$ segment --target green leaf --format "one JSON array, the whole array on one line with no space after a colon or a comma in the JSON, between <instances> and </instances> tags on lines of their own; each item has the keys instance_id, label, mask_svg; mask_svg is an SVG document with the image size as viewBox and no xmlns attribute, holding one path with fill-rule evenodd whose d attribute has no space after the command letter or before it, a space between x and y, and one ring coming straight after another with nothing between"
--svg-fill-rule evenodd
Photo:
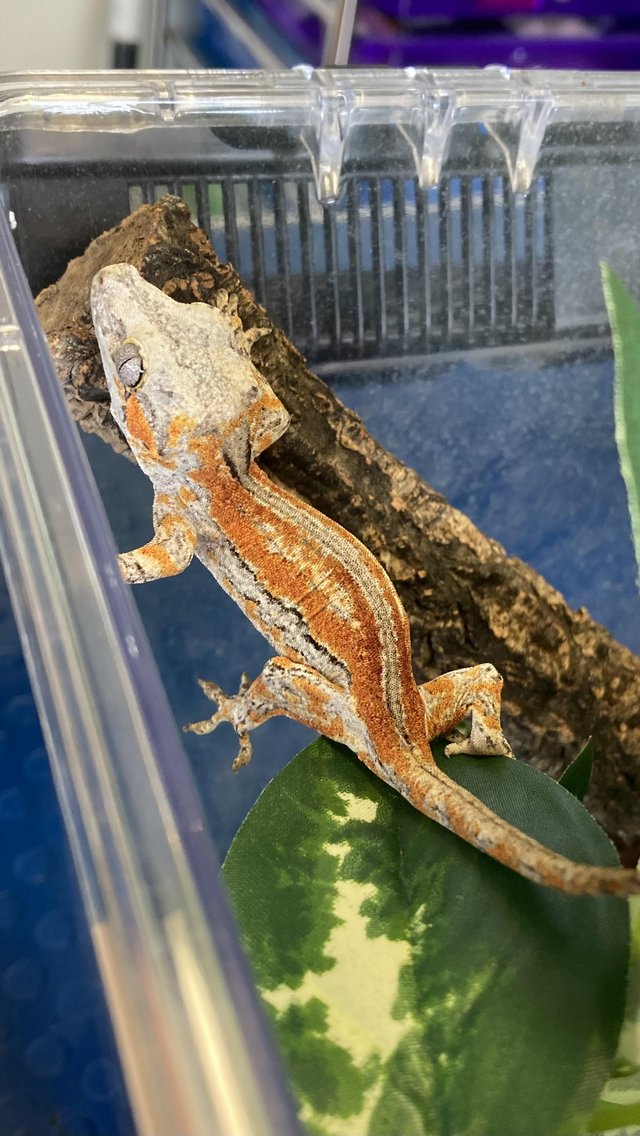
<instances>
[{"instance_id":1,"label":"green leaf","mask_svg":"<svg viewBox=\"0 0 640 1136\"><path fill-rule=\"evenodd\" d=\"M565 770L559 780L559 784L581 801L583 800L589 786L593 772L594 752L591 738L589 738L583 748Z\"/></svg>"},{"instance_id":2,"label":"green leaf","mask_svg":"<svg viewBox=\"0 0 640 1136\"><path fill-rule=\"evenodd\" d=\"M264 791L237 835L223 869L261 994L272 1018L307 1133L320 1136L567 1136L585 1130L609 1069L622 1020L628 945L628 904L615 898L567 897L522 879L420 814L362 766L350 752L321 738L293 760ZM509 759L455 757L445 762L448 773L506 818L550 846L581 861L615 865L613 846L574 796L530 766Z\"/></svg>"},{"instance_id":3,"label":"green leaf","mask_svg":"<svg viewBox=\"0 0 640 1136\"><path fill-rule=\"evenodd\" d=\"M589 1132L597 1134L611 1132L611 1133L628 1128L631 1124L637 1129L640 1125L640 1101L633 1104L614 1104L602 1102L595 1112Z\"/></svg>"},{"instance_id":4,"label":"green leaf","mask_svg":"<svg viewBox=\"0 0 640 1136\"><path fill-rule=\"evenodd\" d=\"M640 897L633 897L630 901L631 923L631 945L629 975L624 1020L620 1036L616 1061L616 1073L606 1084L588 1128L588 1133L596 1133L600 1136L605 1133L615 1136L630 1136L640 1130Z\"/></svg>"},{"instance_id":5,"label":"green leaf","mask_svg":"<svg viewBox=\"0 0 640 1136\"><path fill-rule=\"evenodd\" d=\"M602 262L601 267L603 287L611 328L615 359L615 434L621 470L626 485L633 538L637 563L640 569L640 310L625 286L609 265Z\"/></svg>"}]
</instances>

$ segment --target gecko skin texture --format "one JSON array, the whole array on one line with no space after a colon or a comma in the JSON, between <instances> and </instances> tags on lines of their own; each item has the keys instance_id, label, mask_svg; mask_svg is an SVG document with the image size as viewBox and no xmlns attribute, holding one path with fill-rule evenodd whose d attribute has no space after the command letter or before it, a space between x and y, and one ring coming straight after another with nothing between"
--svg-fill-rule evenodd
<instances>
[{"instance_id":1,"label":"gecko skin texture","mask_svg":"<svg viewBox=\"0 0 640 1136\"><path fill-rule=\"evenodd\" d=\"M153 540L118 558L125 581L140 583L179 573L197 556L277 652L253 683L244 678L238 695L227 696L212 681L200 684L218 708L211 718L185 727L201 735L228 721L240 738L235 768L251 759L250 731L275 714L286 715L353 749L363 763L423 813L530 880L574 894L630 894L640 892L640 876L636 872L577 864L553 852L507 823L438 768L428 743L436 737L451 735L464 718L471 716L471 736L452 739L445 752L512 756L500 726L501 677L490 663L451 672L418 687L412 669L408 619L390 579L373 555L343 528L272 482L256 462L260 454L288 429L289 414L250 360L250 347L259 332L243 332L233 298L220 292L216 306L178 303L142 279L134 267L122 263L102 269L94 278L91 297L92 313L110 393L113 416L154 487Z\"/></svg>"}]
</instances>

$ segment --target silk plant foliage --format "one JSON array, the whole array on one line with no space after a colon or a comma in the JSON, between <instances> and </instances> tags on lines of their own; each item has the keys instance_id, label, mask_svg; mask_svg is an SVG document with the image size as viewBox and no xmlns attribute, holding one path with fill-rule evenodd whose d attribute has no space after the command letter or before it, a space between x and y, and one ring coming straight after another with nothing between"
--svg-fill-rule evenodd
<instances>
[{"instance_id":1,"label":"silk plant foliage","mask_svg":"<svg viewBox=\"0 0 640 1136\"><path fill-rule=\"evenodd\" d=\"M637 565L640 570L640 312L636 303L626 287L609 265L602 263L601 270L603 287L611 329L615 358L614 402L615 424L615 433L621 472L625 482Z\"/></svg>"},{"instance_id":2,"label":"silk plant foliage","mask_svg":"<svg viewBox=\"0 0 640 1136\"><path fill-rule=\"evenodd\" d=\"M622 1019L628 947L628 904L616 898L567 897L524 880L418 813L341 747L320 738L294 759L267 787L239 830L223 869L262 998L273 1023L307 1134L318 1136L563 1136L584 1131L610 1067ZM530 766L503 758L456 758L445 761L446 771L504 817L544 843L580 861L613 865L617 857L604 833L571 793Z\"/></svg>"},{"instance_id":3,"label":"silk plant foliage","mask_svg":"<svg viewBox=\"0 0 640 1136\"><path fill-rule=\"evenodd\" d=\"M608 264L601 263L603 289L611 328L615 360L614 393L615 434L621 473L625 482L636 561L640 570L640 309L627 287ZM605 1086L588 1127L588 1132L621 1136L640 1131L640 899L632 899L631 904L632 934L631 962L625 1016L618 1049L616 1074Z\"/></svg>"}]
</instances>

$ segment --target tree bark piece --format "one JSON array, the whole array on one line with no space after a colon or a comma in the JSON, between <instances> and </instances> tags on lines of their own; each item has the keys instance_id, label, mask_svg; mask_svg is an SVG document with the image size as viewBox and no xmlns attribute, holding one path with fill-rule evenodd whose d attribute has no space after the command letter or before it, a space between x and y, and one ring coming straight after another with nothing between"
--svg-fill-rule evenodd
<instances>
[{"instance_id":1,"label":"tree bark piece","mask_svg":"<svg viewBox=\"0 0 640 1136\"><path fill-rule=\"evenodd\" d=\"M191 223L188 207L177 198L166 197L154 205L145 206L96 239L57 282L38 295L37 306L72 413L84 429L95 432L122 454L128 446L112 420L89 310L89 291L93 274L105 264L127 261L135 265L144 277L178 300L211 302L221 287L237 295L243 326L269 329L253 348L253 359L292 415L291 427L264 456L263 465L280 481L350 530L381 560L395 584L411 621L416 676L421 680L450 669L491 660L505 677L504 727L517 753L556 775L592 734L596 753L595 775L587 803L632 861L640 839L640 659L619 643L583 609L576 611L537 573L480 532L466 517L373 439L357 416L342 405L325 384L310 372L301 356L246 289L231 265L220 264L205 234Z\"/></svg>"}]
</instances>

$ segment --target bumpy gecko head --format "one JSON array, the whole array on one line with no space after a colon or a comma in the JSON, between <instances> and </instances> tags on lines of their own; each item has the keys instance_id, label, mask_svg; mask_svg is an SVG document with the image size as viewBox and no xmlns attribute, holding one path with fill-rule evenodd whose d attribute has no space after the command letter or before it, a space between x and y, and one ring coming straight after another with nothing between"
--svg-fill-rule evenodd
<instances>
[{"instance_id":1,"label":"bumpy gecko head","mask_svg":"<svg viewBox=\"0 0 640 1136\"><path fill-rule=\"evenodd\" d=\"M288 414L249 359L249 351L237 318L203 303L178 303L142 278L133 265L119 264L103 268L94 277L91 293L92 315L111 398L111 411L140 463L146 468L171 466L185 454L195 439L211 437L234 462L247 463L283 433L289 422Z\"/></svg>"}]
</instances>

